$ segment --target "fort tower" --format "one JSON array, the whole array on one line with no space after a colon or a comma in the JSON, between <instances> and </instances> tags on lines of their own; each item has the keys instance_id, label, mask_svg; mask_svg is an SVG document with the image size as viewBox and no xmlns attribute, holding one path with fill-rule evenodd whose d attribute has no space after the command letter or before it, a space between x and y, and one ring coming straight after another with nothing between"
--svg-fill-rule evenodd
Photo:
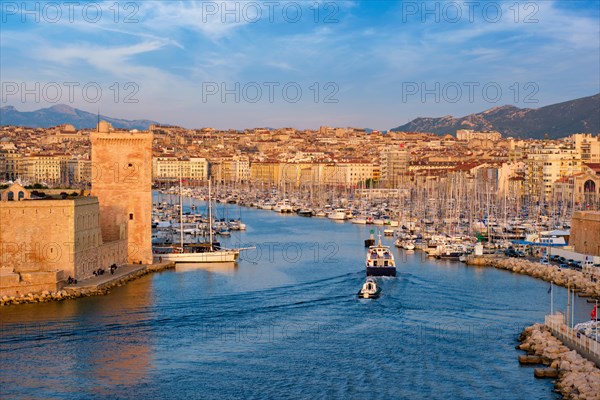
<instances>
[{"instance_id":1,"label":"fort tower","mask_svg":"<svg viewBox=\"0 0 600 400\"><path fill-rule=\"evenodd\" d=\"M97 132L91 133L92 195L98 197L100 206L100 224L104 242L128 238L128 263L152 264L151 222L152 202L152 150L153 134L146 132L133 132L113 130L110 124L104 121L99 121Z\"/></svg>"}]
</instances>

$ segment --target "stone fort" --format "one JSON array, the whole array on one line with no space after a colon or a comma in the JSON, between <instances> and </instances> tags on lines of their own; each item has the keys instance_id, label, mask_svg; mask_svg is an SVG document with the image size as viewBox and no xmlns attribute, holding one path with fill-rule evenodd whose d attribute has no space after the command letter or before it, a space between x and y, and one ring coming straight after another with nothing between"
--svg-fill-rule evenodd
<instances>
[{"instance_id":1,"label":"stone fort","mask_svg":"<svg viewBox=\"0 0 600 400\"><path fill-rule=\"evenodd\" d=\"M145 132L114 131L109 123L102 121L91 136L92 150L92 191L90 196L75 196L64 193L52 196L29 190L17 183L0 192L0 296L9 296L45 291L56 291L63 287L69 276L81 280L91 277L98 268L107 269L111 264L123 265L129 263L152 264L151 231L152 183L152 134Z\"/></svg>"}]
</instances>

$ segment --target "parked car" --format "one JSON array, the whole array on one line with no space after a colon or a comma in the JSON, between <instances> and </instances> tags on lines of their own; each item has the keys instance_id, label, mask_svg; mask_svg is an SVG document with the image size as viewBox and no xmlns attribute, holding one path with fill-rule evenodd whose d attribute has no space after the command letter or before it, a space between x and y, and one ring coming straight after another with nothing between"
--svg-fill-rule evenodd
<instances>
[{"instance_id":1,"label":"parked car","mask_svg":"<svg viewBox=\"0 0 600 400\"><path fill-rule=\"evenodd\" d=\"M542 258L541 260L540 258L540 263L544 265L548 265L549 263L548 259L544 258Z\"/></svg>"},{"instance_id":2,"label":"parked car","mask_svg":"<svg viewBox=\"0 0 600 400\"><path fill-rule=\"evenodd\" d=\"M563 263L559 265L559 268L562 268L560 269L564 268L568 269L569 267L569 265L564 263Z\"/></svg>"},{"instance_id":3,"label":"parked car","mask_svg":"<svg viewBox=\"0 0 600 400\"><path fill-rule=\"evenodd\" d=\"M518 252L513 249L509 249L505 251L505 255L509 257L516 257L518 256Z\"/></svg>"}]
</instances>

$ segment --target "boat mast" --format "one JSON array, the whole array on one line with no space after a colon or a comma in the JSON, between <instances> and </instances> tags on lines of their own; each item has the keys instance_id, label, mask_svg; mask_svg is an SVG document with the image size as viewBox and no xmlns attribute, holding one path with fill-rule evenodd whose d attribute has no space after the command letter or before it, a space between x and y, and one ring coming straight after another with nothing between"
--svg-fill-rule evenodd
<instances>
[{"instance_id":1,"label":"boat mast","mask_svg":"<svg viewBox=\"0 0 600 400\"><path fill-rule=\"evenodd\" d=\"M184 246L183 220L183 203L182 184L182 180L181 161L179 161L179 193L180 223L180 243L182 250Z\"/></svg>"},{"instance_id":2,"label":"boat mast","mask_svg":"<svg viewBox=\"0 0 600 400\"><path fill-rule=\"evenodd\" d=\"M211 195L211 181L209 177L208 186L208 208L209 228L209 235L210 247L212 251L213 242L212 221L212 216Z\"/></svg>"}]
</instances>

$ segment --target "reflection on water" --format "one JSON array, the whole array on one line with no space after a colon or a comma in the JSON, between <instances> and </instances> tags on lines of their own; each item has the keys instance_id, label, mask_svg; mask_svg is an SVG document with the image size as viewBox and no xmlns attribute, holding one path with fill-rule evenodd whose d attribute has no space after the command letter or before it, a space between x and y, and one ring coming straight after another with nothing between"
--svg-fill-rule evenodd
<instances>
[{"instance_id":1,"label":"reflection on water","mask_svg":"<svg viewBox=\"0 0 600 400\"><path fill-rule=\"evenodd\" d=\"M180 273L192 271L197 270L204 270L216 273L228 275L234 275L238 268L238 264L234 262L224 262L220 263L180 263L176 264L175 271Z\"/></svg>"},{"instance_id":2,"label":"reflection on water","mask_svg":"<svg viewBox=\"0 0 600 400\"><path fill-rule=\"evenodd\" d=\"M379 300L360 301L355 296L364 281L365 241L371 227L321 219L284 216L269 211L245 210L242 217L249 230L232 233L232 237L223 240L229 248L251 244L257 248L241 257L237 265L182 265L173 270L149 275L113 290L110 295L51 303L0 308L0 398L299 398L514 399L552 399L552 383L534 378L531 368L519 368L514 348L519 330L542 319L551 306L547 283L524 276L488 268L472 268L456 262L429 259L420 252L410 253L394 248L399 277L378 279L384 293ZM577 298L576 321L587 318L591 307ZM564 309L567 297L565 289L555 288L555 309ZM385 244L392 245L392 238L382 238Z\"/></svg>"},{"instance_id":3,"label":"reflection on water","mask_svg":"<svg viewBox=\"0 0 600 400\"><path fill-rule=\"evenodd\" d=\"M105 296L4 308L1 312L1 338L0 342L2 370L6 371L6 366L10 365L11 374L0 373L1 397L25 396L40 397L62 396L66 394L81 394L81 382L88 382L85 389L99 396L110 396L114 385L132 385L143 381L151 365L152 327L153 314L151 310L153 298L150 279L142 278L141 280L116 289L111 295Z\"/></svg>"}]
</instances>

